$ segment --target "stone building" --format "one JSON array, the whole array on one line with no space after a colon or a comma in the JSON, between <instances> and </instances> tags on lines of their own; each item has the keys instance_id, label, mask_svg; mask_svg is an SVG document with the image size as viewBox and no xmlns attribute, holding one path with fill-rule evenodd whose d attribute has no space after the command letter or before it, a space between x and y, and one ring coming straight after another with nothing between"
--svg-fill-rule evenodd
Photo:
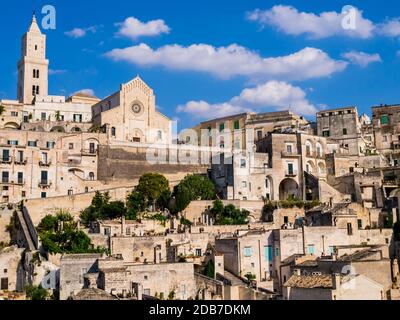
<instances>
[{"instance_id":1,"label":"stone building","mask_svg":"<svg viewBox=\"0 0 400 320\"><path fill-rule=\"evenodd\" d=\"M219 155L220 161L216 161L212 164L211 175L212 179L217 187L218 191L224 199L231 200L245 200L254 201L271 198L273 190L271 190L272 185L269 184L268 177L272 176L273 172L269 165L269 161L268 154L256 153L247 153L243 151L235 151L231 157L227 157L224 155Z\"/></svg>"},{"instance_id":2,"label":"stone building","mask_svg":"<svg viewBox=\"0 0 400 320\"><path fill-rule=\"evenodd\" d=\"M142 79L138 77L129 82L121 85L120 90L99 102L93 106L93 123L100 127L106 126L110 132L111 139L119 141L127 141L147 143L167 144L172 141L171 135L172 125L172 121L156 110L155 96L152 89L144 83Z\"/></svg>"},{"instance_id":3,"label":"stone building","mask_svg":"<svg viewBox=\"0 0 400 320\"><path fill-rule=\"evenodd\" d=\"M269 133L278 130L284 130L288 131L301 130L308 132L312 131L309 122L302 117L297 115L290 111L281 111L279 112L274 112L255 114L257 113L244 113L211 120L201 123L191 130L186 131L180 138L183 143L205 146L204 145L218 147L222 146L228 149L241 150L252 150L255 143L263 138Z\"/></svg>"},{"instance_id":4,"label":"stone building","mask_svg":"<svg viewBox=\"0 0 400 320\"><path fill-rule=\"evenodd\" d=\"M342 108L331 110L325 110L317 113L317 132L318 136L329 138L336 141L345 150L348 155L352 156L356 155L357 156L364 153L366 143L362 135L361 125L356 106L355 107Z\"/></svg>"},{"instance_id":5,"label":"stone building","mask_svg":"<svg viewBox=\"0 0 400 320\"><path fill-rule=\"evenodd\" d=\"M301 133L290 134L278 133L269 133L266 138L258 142L257 149L260 152L266 152L269 156L269 166L272 170L273 174L267 177L272 190L270 200L286 200L291 197L307 200L311 200L317 192L318 197L319 184L325 185L327 175L325 158L327 151L327 143L325 138ZM309 181L306 180L308 175Z\"/></svg>"},{"instance_id":6,"label":"stone building","mask_svg":"<svg viewBox=\"0 0 400 320\"><path fill-rule=\"evenodd\" d=\"M267 289L273 290L273 284L272 280L274 275L274 255L273 232L272 231L249 231L242 235L229 236L227 237L223 235L216 239L215 248L217 252L223 254L225 269L233 274L242 278L251 277L257 282L258 286Z\"/></svg>"},{"instance_id":7,"label":"stone building","mask_svg":"<svg viewBox=\"0 0 400 320\"><path fill-rule=\"evenodd\" d=\"M87 192L96 190L99 183L97 179L98 157L97 149L100 143L105 141L102 135L94 133L59 133L53 132L44 134L40 132L28 131L6 131L1 131L0 146L1 195L0 202L7 203L7 202L16 203L24 199L41 198Z\"/></svg>"},{"instance_id":8,"label":"stone building","mask_svg":"<svg viewBox=\"0 0 400 320\"><path fill-rule=\"evenodd\" d=\"M23 248L14 247L11 247L0 250L0 293L7 291L11 292L15 291L19 291L23 289L24 285L24 273L22 263L22 258L24 250Z\"/></svg>"},{"instance_id":9,"label":"stone building","mask_svg":"<svg viewBox=\"0 0 400 320\"><path fill-rule=\"evenodd\" d=\"M302 299L307 300L313 297L317 300L356 300L360 299L369 300L387 300L392 298L393 275L397 276L399 270L393 270L387 246L368 245L339 246L328 256L317 258L310 256L305 256L295 259L281 267L281 271L284 276L284 297L287 299ZM318 293L322 294L320 298L316 297ZM379 292L376 288L380 288Z\"/></svg>"},{"instance_id":10,"label":"stone building","mask_svg":"<svg viewBox=\"0 0 400 320\"><path fill-rule=\"evenodd\" d=\"M294 275L285 283L283 296L285 300L310 300L314 301L329 300L384 300L384 289L382 285L363 275L354 275L354 277L338 275L320 275L316 274L310 276Z\"/></svg>"},{"instance_id":11,"label":"stone building","mask_svg":"<svg viewBox=\"0 0 400 320\"><path fill-rule=\"evenodd\" d=\"M125 262L121 259L108 258L104 258L94 255L65 255L61 261L60 296L60 300L67 300L70 296L75 297L83 289L93 288L102 290L113 296L124 297L131 297L138 300L141 300L147 297L155 297L164 300L187 300L196 298L196 283L193 264L189 263L169 264L165 263L159 264L140 264Z\"/></svg>"},{"instance_id":12,"label":"stone building","mask_svg":"<svg viewBox=\"0 0 400 320\"><path fill-rule=\"evenodd\" d=\"M388 157L389 160L392 165L399 165L400 145L400 128L399 124L400 116L400 105L382 105L378 106L372 107L372 121L374 136L376 150L381 153Z\"/></svg>"}]
</instances>

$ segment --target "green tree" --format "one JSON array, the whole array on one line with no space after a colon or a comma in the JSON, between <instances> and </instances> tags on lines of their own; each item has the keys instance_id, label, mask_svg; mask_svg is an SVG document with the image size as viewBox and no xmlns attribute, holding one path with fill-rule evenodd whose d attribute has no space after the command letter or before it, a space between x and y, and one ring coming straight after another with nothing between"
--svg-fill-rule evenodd
<instances>
[{"instance_id":1,"label":"green tree","mask_svg":"<svg viewBox=\"0 0 400 320\"><path fill-rule=\"evenodd\" d=\"M28 299L35 301L43 300L47 300L49 296L47 290L46 290L40 286L34 286L30 285L25 288L26 294Z\"/></svg>"},{"instance_id":2,"label":"green tree","mask_svg":"<svg viewBox=\"0 0 400 320\"><path fill-rule=\"evenodd\" d=\"M169 190L169 183L167 179L163 175L155 173L147 173L140 178L139 183L136 189L138 193L142 194L145 201L146 206L151 206L149 205L155 206L162 194Z\"/></svg>"},{"instance_id":3,"label":"green tree","mask_svg":"<svg viewBox=\"0 0 400 320\"><path fill-rule=\"evenodd\" d=\"M204 275L210 278L214 279L215 275L215 268L214 263L211 259L207 264L204 272Z\"/></svg>"},{"instance_id":4,"label":"green tree","mask_svg":"<svg viewBox=\"0 0 400 320\"><path fill-rule=\"evenodd\" d=\"M104 252L104 249L100 248L94 249L90 239L83 231L78 229L77 224L69 213L65 211L60 211L55 217L49 216L44 217L40 223L38 229L43 248L48 252L52 254L62 254L66 253L70 254L91 253Z\"/></svg>"},{"instance_id":5,"label":"green tree","mask_svg":"<svg viewBox=\"0 0 400 320\"><path fill-rule=\"evenodd\" d=\"M90 206L81 212L80 218L83 223L87 226L92 222L96 221L100 219L103 219L103 209L110 204L110 197L109 193L104 193L104 194L98 191L97 191L92 201Z\"/></svg>"},{"instance_id":6,"label":"green tree","mask_svg":"<svg viewBox=\"0 0 400 320\"><path fill-rule=\"evenodd\" d=\"M214 218L217 225L243 225L248 223L248 219L250 212L246 210L242 210L238 209L233 205L224 206L221 200L216 200L213 205L210 211Z\"/></svg>"},{"instance_id":7,"label":"green tree","mask_svg":"<svg viewBox=\"0 0 400 320\"><path fill-rule=\"evenodd\" d=\"M114 201L106 204L101 208L100 209L100 218L103 219L112 219L121 218L127 214L127 209L124 202L120 201Z\"/></svg>"},{"instance_id":8,"label":"green tree","mask_svg":"<svg viewBox=\"0 0 400 320\"><path fill-rule=\"evenodd\" d=\"M2 105L0 105L0 115L2 115L5 111L5 107Z\"/></svg>"},{"instance_id":9,"label":"green tree","mask_svg":"<svg viewBox=\"0 0 400 320\"><path fill-rule=\"evenodd\" d=\"M144 211L145 209L145 200L143 196L143 195L136 191L134 191L128 195L127 200L127 211L126 218L129 220L136 220L139 213Z\"/></svg>"},{"instance_id":10,"label":"green tree","mask_svg":"<svg viewBox=\"0 0 400 320\"><path fill-rule=\"evenodd\" d=\"M188 175L174 188L173 197L173 204L171 207L171 211L175 214L181 212L187 208L192 201L199 200L213 200L216 198L216 194L215 187L211 180L204 176L198 175Z\"/></svg>"}]
</instances>

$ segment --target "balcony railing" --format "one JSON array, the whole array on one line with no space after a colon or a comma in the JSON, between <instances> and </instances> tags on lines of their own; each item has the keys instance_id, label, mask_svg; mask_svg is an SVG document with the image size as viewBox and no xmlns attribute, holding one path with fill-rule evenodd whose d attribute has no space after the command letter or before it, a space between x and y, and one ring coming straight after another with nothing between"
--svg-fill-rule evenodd
<instances>
[{"instance_id":1,"label":"balcony railing","mask_svg":"<svg viewBox=\"0 0 400 320\"><path fill-rule=\"evenodd\" d=\"M299 157L300 155L297 151L291 152L286 151L282 151L281 153L281 157L284 158Z\"/></svg>"},{"instance_id":2,"label":"balcony railing","mask_svg":"<svg viewBox=\"0 0 400 320\"><path fill-rule=\"evenodd\" d=\"M28 161L28 159L26 158L18 158L20 159L15 159L14 162L16 165L26 165Z\"/></svg>"},{"instance_id":3,"label":"balcony railing","mask_svg":"<svg viewBox=\"0 0 400 320\"><path fill-rule=\"evenodd\" d=\"M39 164L40 167L50 167L51 165L51 161L40 161Z\"/></svg>"},{"instance_id":4,"label":"balcony railing","mask_svg":"<svg viewBox=\"0 0 400 320\"><path fill-rule=\"evenodd\" d=\"M12 158L10 157L4 157L0 158L0 163L3 164L11 164L12 162Z\"/></svg>"},{"instance_id":5,"label":"balcony railing","mask_svg":"<svg viewBox=\"0 0 400 320\"><path fill-rule=\"evenodd\" d=\"M39 185L39 189L40 188L46 189L51 187L52 183L48 180L39 180L38 187Z\"/></svg>"},{"instance_id":6,"label":"balcony railing","mask_svg":"<svg viewBox=\"0 0 400 320\"><path fill-rule=\"evenodd\" d=\"M294 171L287 170L286 172L286 176L289 177L296 177L298 175L297 171L293 170Z\"/></svg>"},{"instance_id":7,"label":"balcony railing","mask_svg":"<svg viewBox=\"0 0 400 320\"><path fill-rule=\"evenodd\" d=\"M87 156L97 156L98 153L98 149L82 149L81 151L82 155Z\"/></svg>"}]
</instances>

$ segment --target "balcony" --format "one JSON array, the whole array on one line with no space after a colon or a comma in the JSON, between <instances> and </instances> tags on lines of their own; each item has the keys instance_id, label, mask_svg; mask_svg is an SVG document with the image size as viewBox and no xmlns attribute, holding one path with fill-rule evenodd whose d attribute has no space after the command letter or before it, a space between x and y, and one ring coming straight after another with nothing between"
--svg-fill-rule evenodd
<instances>
[{"instance_id":1,"label":"balcony","mask_svg":"<svg viewBox=\"0 0 400 320\"><path fill-rule=\"evenodd\" d=\"M14 161L15 165L26 165L28 161L28 160L26 157L25 159L23 158L21 159L15 159Z\"/></svg>"},{"instance_id":2,"label":"balcony","mask_svg":"<svg viewBox=\"0 0 400 320\"><path fill-rule=\"evenodd\" d=\"M50 167L52 163L50 162L52 161L40 161L39 164L40 167Z\"/></svg>"},{"instance_id":3,"label":"balcony","mask_svg":"<svg viewBox=\"0 0 400 320\"><path fill-rule=\"evenodd\" d=\"M287 170L286 173L286 177L296 177L298 175L297 171L293 170L294 171Z\"/></svg>"},{"instance_id":4,"label":"balcony","mask_svg":"<svg viewBox=\"0 0 400 320\"><path fill-rule=\"evenodd\" d=\"M22 179L20 180L16 180L18 181L14 183L15 185L20 186L24 186L26 182L24 182L26 181Z\"/></svg>"},{"instance_id":5,"label":"balcony","mask_svg":"<svg viewBox=\"0 0 400 320\"><path fill-rule=\"evenodd\" d=\"M281 153L281 157L284 158L293 158L300 157L300 154L296 151L292 152L282 151Z\"/></svg>"},{"instance_id":6,"label":"balcony","mask_svg":"<svg viewBox=\"0 0 400 320\"><path fill-rule=\"evenodd\" d=\"M98 149L82 149L81 152L82 155L85 156L92 156L94 157L98 155Z\"/></svg>"},{"instance_id":7,"label":"balcony","mask_svg":"<svg viewBox=\"0 0 400 320\"><path fill-rule=\"evenodd\" d=\"M10 157L3 157L1 158L0 159L0 164L11 164L12 162L12 158Z\"/></svg>"},{"instance_id":8,"label":"balcony","mask_svg":"<svg viewBox=\"0 0 400 320\"><path fill-rule=\"evenodd\" d=\"M49 189L52 185L52 183L50 181L46 180L39 180L39 183L38 184L39 188L44 189Z\"/></svg>"}]
</instances>

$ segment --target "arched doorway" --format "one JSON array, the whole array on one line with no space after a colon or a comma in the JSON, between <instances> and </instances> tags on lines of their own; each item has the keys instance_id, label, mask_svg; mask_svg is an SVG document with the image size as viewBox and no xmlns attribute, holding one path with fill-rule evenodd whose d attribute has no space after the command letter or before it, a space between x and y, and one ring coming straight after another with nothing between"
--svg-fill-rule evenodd
<instances>
[{"instance_id":1,"label":"arched doorway","mask_svg":"<svg viewBox=\"0 0 400 320\"><path fill-rule=\"evenodd\" d=\"M274 199L274 195L273 180L271 176L267 176L265 179L265 193L266 200L271 201L275 200Z\"/></svg>"},{"instance_id":2,"label":"arched doorway","mask_svg":"<svg viewBox=\"0 0 400 320\"><path fill-rule=\"evenodd\" d=\"M279 196L281 201L283 201L287 200L291 198L299 198L299 187L298 183L295 180L288 178L282 181L279 188Z\"/></svg>"},{"instance_id":3,"label":"arched doorway","mask_svg":"<svg viewBox=\"0 0 400 320\"><path fill-rule=\"evenodd\" d=\"M306 172L310 174L315 174L315 166L313 162L312 161L308 161L306 165Z\"/></svg>"}]
</instances>

